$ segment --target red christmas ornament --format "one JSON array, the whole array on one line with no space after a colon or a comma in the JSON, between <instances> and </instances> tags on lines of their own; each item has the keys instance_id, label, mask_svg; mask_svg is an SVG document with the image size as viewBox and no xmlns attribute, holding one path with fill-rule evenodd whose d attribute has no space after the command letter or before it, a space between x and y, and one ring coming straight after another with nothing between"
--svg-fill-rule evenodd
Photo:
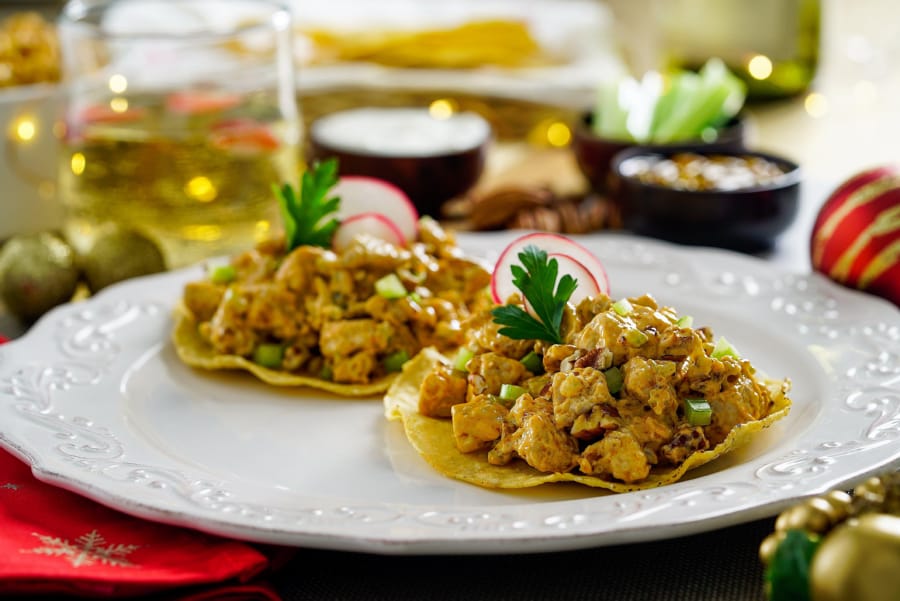
<instances>
[{"instance_id":1,"label":"red christmas ornament","mask_svg":"<svg viewBox=\"0 0 900 601\"><path fill-rule=\"evenodd\" d=\"M810 249L813 268L841 284L881 296L900 306L900 165L887 165L868 170L852 177L839 186L826 200L819 212L812 230Z\"/></svg>"}]
</instances>

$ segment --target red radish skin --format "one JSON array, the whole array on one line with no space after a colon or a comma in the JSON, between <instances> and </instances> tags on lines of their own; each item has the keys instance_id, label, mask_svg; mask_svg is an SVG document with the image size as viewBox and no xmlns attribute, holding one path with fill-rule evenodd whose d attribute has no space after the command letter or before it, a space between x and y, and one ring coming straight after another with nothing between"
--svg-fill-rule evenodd
<instances>
[{"instance_id":1,"label":"red radish skin","mask_svg":"<svg viewBox=\"0 0 900 601\"><path fill-rule=\"evenodd\" d=\"M166 108L175 113L186 115L196 115L227 110L238 106L241 101L241 95L218 92L191 91L193 92L174 92L166 98Z\"/></svg>"},{"instance_id":2,"label":"red radish skin","mask_svg":"<svg viewBox=\"0 0 900 601\"><path fill-rule=\"evenodd\" d=\"M558 276L571 275L579 283L569 300L570 303L576 304L587 297L595 297L600 293L601 289L599 284L591 272L580 262L568 255L561 253L551 253L547 256L558 261Z\"/></svg>"},{"instance_id":3,"label":"red radish skin","mask_svg":"<svg viewBox=\"0 0 900 601\"><path fill-rule=\"evenodd\" d=\"M147 115L147 110L143 107L130 108L121 112L114 111L107 104L86 106L68 120L63 135L65 140L70 143L79 143L84 140L84 127L93 124L105 124L128 123L144 119Z\"/></svg>"},{"instance_id":4,"label":"red radish skin","mask_svg":"<svg viewBox=\"0 0 900 601\"><path fill-rule=\"evenodd\" d=\"M368 212L354 215L343 220L335 232L332 241L332 247L336 252L340 252L347 248L357 236L364 234L384 240L397 246L405 246L405 239L398 226L385 216L379 213Z\"/></svg>"},{"instance_id":5,"label":"red radish skin","mask_svg":"<svg viewBox=\"0 0 900 601\"><path fill-rule=\"evenodd\" d=\"M219 149L230 150L239 154L250 155L277 149L280 145L278 140L266 125L250 119L234 119L217 123L211 129L209 137L210 144Z\"/></svg>"},{"instance_id":6,"label":"red radish skin","mask_svg":"<svg viewBox=\"0 0 900 601\"><path fill-rule=\"evenodd\" d=\"M548 256L564 255L579 264L592 278L597 290L594 294L602 293L608 296L610 290L608 277L602 263L586 248L567 237L555 234L541 232L523 235L512 242L502 251L492 274L491 286L492 298L496 304L504 304L511 294L518 292L512 281L511 266L519 262L518 255L527 245L533 245L547 252Z\"/></svg>"},{"instance_id":7,"label":"red radish skin","mask_svg":"<svg viewBox=\"0 0 900 601\"><path fill-rule=\"evenodd\" d=\"M124 111L115 111L106 104L89 105L77 114L76 125L83 123L87 124L102 123L124 123L136 121L146 117L148 111L143 107L128 108Z\"/></svg>"},{"instance_id":8,"label":"red radish skin","mask_svg":"<svg viewBox=\"0 0 900 601\"><path fill-rule=\"evenodd\" d=\"M332 190L332 194L341 198L341 205L337 216L342 221L359 214L372 213L382 214L398 228L405 242L409 243L417 239L419 215L411 200L402 190L391 183L381 179L365 176L348 175L342 176Z\"/></svg>"}]
</instances>

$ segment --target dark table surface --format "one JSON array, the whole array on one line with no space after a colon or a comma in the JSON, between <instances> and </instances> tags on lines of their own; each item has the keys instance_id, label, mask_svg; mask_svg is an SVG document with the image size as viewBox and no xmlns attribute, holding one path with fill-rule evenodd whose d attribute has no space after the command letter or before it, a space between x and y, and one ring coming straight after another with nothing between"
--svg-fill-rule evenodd
<instances>
[{"instance_id":1,"label":"dark table surface","mask_svg":"<svg viewBox=\"0 0 900 601\"><path fill-rule=\"evenodd\" d=\"M554 553L516 554L513 547L508 555L391 556L302 549L274 576L273 581L285 601L337 600L396 601L427 599L431 601L470 601L474 599L525 601L530 599L648 601L696 601L700 600L759 601L766 599L764 584L764 567L758 557L759 543L773 530L774 518L760 520L690 536L636 544L609 546Z\"/></svg>"}]
</instances>

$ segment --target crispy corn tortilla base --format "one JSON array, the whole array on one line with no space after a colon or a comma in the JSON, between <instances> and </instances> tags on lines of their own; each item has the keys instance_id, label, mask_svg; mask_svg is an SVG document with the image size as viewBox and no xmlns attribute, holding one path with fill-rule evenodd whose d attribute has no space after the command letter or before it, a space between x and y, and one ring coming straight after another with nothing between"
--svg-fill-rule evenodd
<instances>
[{"instance_id":1,"label":"crispy corn tortilla base","mask_svg":"<svg viewBox=\"0 0 900 601\"><path fill-rule=\"evenodd\" d=\"M397 376L393 374L366 384L342 384L310 376L265 368L241 356L218 354L199 334L197 321L187 307L180 303L176 308L174 314L174 326L171 338L177 353L182 362L190 366L210 370L243 370L248 371L261 380L271 385L289 387L307 387L326 391L343 396L356 397L371 396L385 391Z\"/></svg>"},{"instance_id":2,"label":"crispy corn tortilla base","mask_svg":"<svg viewBox=\"0 0 900 601\"><path fill-rule=\"evenodd\" d=\"M488 488L527 488L553 482L572 482L616 492L625 492L650 489L678 481L689 470L701 466L726 453L745 444L757 433L788 414L791 402L782 392L775 395L776 405L772 413L760 420L739 425L732 430L725 440L712 449L690 455L684 463L674 469L654 471L642 482L629 484L596 476L573 473L547 473L539 472L522 461L514 461L504 467L488 464L486 451L466 454L457 450L450 420L422 416L417 410L419 386L427 373L439 362L447 362L446 358L434 349L425 349L405 365L400 377L393 382L384 398L385 415L390 420L401 420L407 437L412 445L431 466L444 475ZM781 390L780 382L773 382L773 389Z\"/></svg>"}]
</instances>

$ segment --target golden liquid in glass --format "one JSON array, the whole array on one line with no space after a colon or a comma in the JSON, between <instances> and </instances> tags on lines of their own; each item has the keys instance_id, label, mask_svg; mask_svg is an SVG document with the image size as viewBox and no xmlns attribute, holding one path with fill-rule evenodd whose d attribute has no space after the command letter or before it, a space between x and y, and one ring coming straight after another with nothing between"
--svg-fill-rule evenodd
<instances>
[{"instance_id":1,"label":"golden liquid in glass","mask_svg":"<svg viewBox=\"0 0 900 601\"><path fill-rule=\"evenodd\" d=\"M282 228L271 184L296 183L299 172L296 125L260 117L266 113L249 102L217 110L204 109L193 113L170 110L163 96L130 98L126 110L104 107L69 125L59 167L61 197L66 211L65 234L78 250L87 250L103 223L111 222L133 228L158 243L170 268L191 264L210 257L232 254L252 247L256 242L274 235Z\"/></svg>"}]
</instances>

